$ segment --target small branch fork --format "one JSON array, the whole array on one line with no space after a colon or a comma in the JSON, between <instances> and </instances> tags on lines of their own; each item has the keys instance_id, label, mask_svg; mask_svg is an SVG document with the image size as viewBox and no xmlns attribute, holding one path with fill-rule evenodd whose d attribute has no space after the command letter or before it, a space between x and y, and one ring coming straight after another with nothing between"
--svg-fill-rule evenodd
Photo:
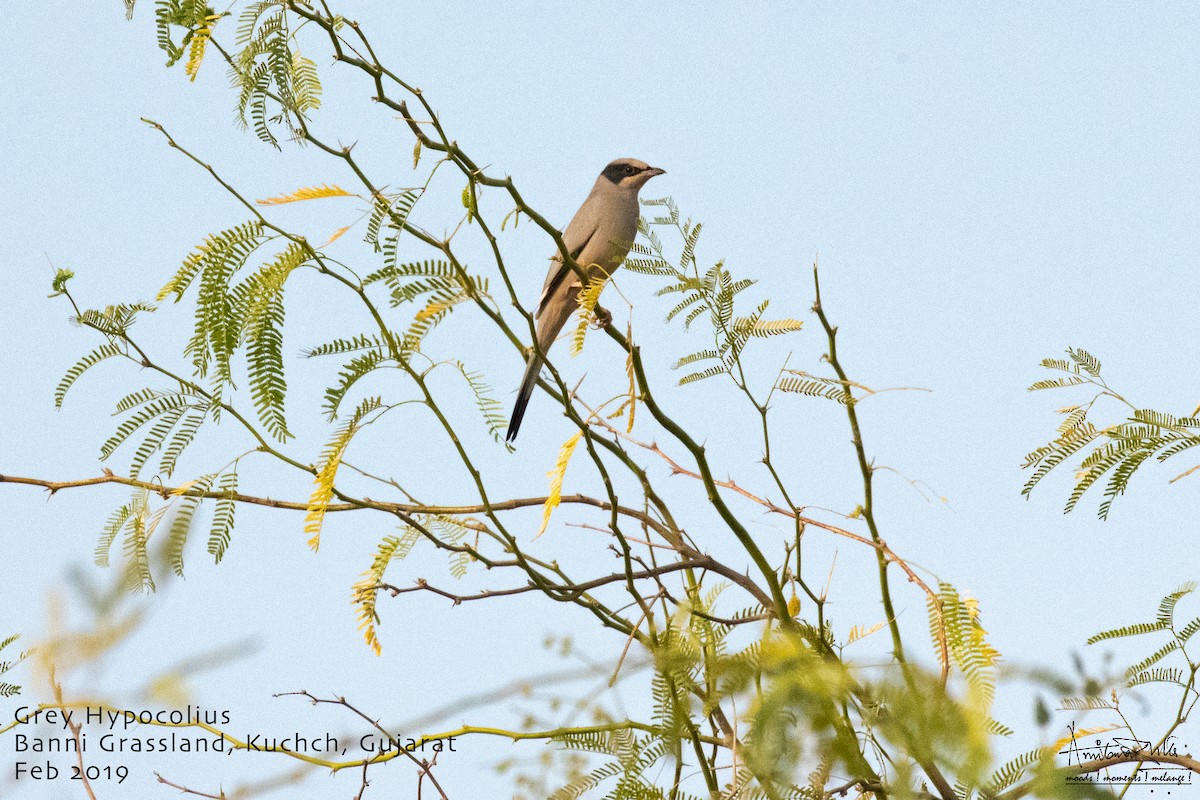
<instances>
[{"instance_id":1,"label":"small branch fork","mask_svg":"<svg viewBox=\"0 0 1200 800\"><path fill-rule=\"evenodd\" d=\"M174 782L162 776L159 772L155 771L154 774L159 783L178 790L182 794L205 798L212 800L227 800L227 797L223 791L218 794L213 794L195 790Z\"/></svg>"},{"instance_id":2,"label":"small branch fork","mask_svg":"<svg viewBox=\"0 0 1200 800\"><path fill-rule=\"evenodd\" d=\"M294 692L278 693L275 697L298 696L308 699L313 705L326 704L336 705L345 708L365 721L387 738L394 748L410 760L418 768L418 788L427 778L442 800L450 800L433 773L432 769L436 762L436 758L432 761L419 758L402 746L398 739L381 726L378 719L373 718L349 702L343 697L328 699L319 698L304 690ZM369 759L363 761L362 767L363 773L361 788L357 796L360 800L368 786L367 769L370 763Z\"/></svg>"}]
</instances>

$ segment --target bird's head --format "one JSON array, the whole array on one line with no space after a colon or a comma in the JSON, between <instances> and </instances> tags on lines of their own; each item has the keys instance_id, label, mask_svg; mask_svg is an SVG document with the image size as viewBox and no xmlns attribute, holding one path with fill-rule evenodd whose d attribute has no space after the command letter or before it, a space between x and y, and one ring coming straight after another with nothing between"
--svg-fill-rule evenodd
<instances>
[{"instance_id":1,"label":"bird's head","mask_svg":"<svg viewBox=\"0 0 1200 800\"><path fill-rule=\"evenodd\" d=\"M620 189L630 191L636 194L643 185L653 177L664 174L665 170L653 167L640 160L631 158L619 158L607 165L601 174L601 178L607 180Z\"/></svg>"}]
</instances>

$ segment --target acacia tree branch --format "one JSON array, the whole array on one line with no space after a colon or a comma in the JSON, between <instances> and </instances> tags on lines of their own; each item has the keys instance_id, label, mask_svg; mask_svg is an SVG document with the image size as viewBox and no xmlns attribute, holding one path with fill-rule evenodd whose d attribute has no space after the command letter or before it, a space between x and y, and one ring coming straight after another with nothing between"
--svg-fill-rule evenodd
<instances>
[{"instance_id":1,"label":"acacia tree branch","mask_svg":"<svg viewBox=\"0 0 1200 800\"><path fill-rule=\"evenodd\" d=\"M593 589L623 581L649 579L687 569L710 569L715 566L719 566L715 560L705 556L699 556L691 560L671 563L651 569L617 573L585 581L548 588L563 595L560 599L564 600ZM535 591L545 592L547 588L531 585L506 589L487 590L474 594L456 594L430 585L423 579L418 579L412 587L398 587L392 584L382 583L370 588L385 590L394 596L415 592L429 592L451 600L455 606L465 602L517 595Z\"/></svg>"},{"instance_id":2,"label":"acacia tree branch","mask_svg":"<svg viewBox=\"0 0 1200 800\"><path fill-rule=\"evenodd\" d=\"M107 473L102 476L72 481L52 481L44 479L0 474L0 483L36 486L47 490L52 495L62 490L112 484L139 488L156 493L165 498L183 496L200 497L212 499L232 499L237 502L286 510L308 511L308 503L280 500L246 494L197 489L184 486L167 486L157 482L139 480ZM370 506L359 503L338 503L328 505L327 512L378 510L409 515L468 514L484 512L483 505L427 505L370 501ZM675 562L662 573L693 567L700 568L722 575L745 589L759 602L766 604L770 598L743 574L709 556L689 551L690 562ZM530 497L494 502L491 507L494 512L544 506L548 497ZM585 505L605 510L612 509L605 501L582 494L560 496L560 503ZM617 512L663 532L662 526L642 511L618 506ZM490 566L511 566L517 562L491 561ZM471 552L469 548L460 545L446 544L448 548ZM531 586L521 592L539 588Z\"/></svg>"},{"instance_id":3,"label":"acacia tree branch","mask_svg":"<svg viewBox=\"0 0 1200 800\"><path fill-rule=\"evenodd\" d=\"M851 441L855 451L863 485L863 517L866 522L873 541L878 545L882 541L875 518L873 500L873 465L868 461L862 439L853 397L850 391L848 377L838 358L836 343L837 328L829 322L821 302L819 278L815 263L813 270L815 293L813 310L817 315L827 336L828 347L826 358L842 383L846 408L851 430ZM892 639L895 658L902 666L906 665L902 640L891 596L887 572L887 560L880 549L876 550L881 596Z\"/></svg>"},{"instance_id":4,"label":"acacia tree branch","mask_svg":"<svg viewBox=\"0 0 1200 800\"><path fill-rule=\"evenodd\" d=\"M813 271L815 298L813 307L827 336L828 348L826 357L841 382L854 447L863 483L863 515L876 548L876 555L881 596L887 622L892 638L894 659L900 664L911 691L917 692L904 652L897 618L891 596L887 569L890 562L884 552L874 513L873 496L873 465L868 461L862 438L849 379L838 358L836 342L837 328L830 323L825 313L821 300L818 270L814 262ZM958 794L937 766L932 760L920 760L921 766L936 787L943 800L957 800ZM949 661L947 657L942 664L943 684L948 677ZM935 599L935 607L941 616L941 603Z\"/></svg>"},{"instance_id":5,"label":"acacia tree branch","mask_svg":"<svg viewBox=\"0 0 1200 800\"><path fill-rule=\"evenodd\" d=\"M285 510L308 511L310 507L307 502L289 501L237 492L232 493L215 490L202 490L184 485L169 486L157 481L148 481L117 475L106 470L104 475L83 479L64 481L55 481L33 477L0 474L0 484L6 483L33 486L43 488L53 495L62 490L108 485L120 485L147 490L164 498L186 496L213 499L231 499L236 502ZM370 505L359 502L331 503L325 508L328 513L370 510L407 514L456 515L483 513L488 508L481 504L443 505L378 501L366 498ZM544 506L548 498L543 496L493 501L489 507L495 511L505 511ZM617 505L616 512L635 520L665 535L669 530L651 516L637 509ZM606 511L611 511L612 507L607 501L580 494L572 494L559 497L560 503L591 506Z\"/></svg>"}]
</instances>

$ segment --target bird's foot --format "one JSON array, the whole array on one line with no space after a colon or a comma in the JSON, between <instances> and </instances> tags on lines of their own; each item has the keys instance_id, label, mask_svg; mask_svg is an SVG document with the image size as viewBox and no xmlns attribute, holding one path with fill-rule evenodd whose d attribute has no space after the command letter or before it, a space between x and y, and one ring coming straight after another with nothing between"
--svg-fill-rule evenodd
<instances>
[{"instance_id":1,"label":"bird's foot","mask_svg":"<svg viewBox=\"0 0 1200 800\"><path fill-rule=\"evenodd\" d=\"M594 308L593 315L591 324L594 329L604 329L611 323L613 318L611 312L598 305Z\"/></svg>"}]
</instances>

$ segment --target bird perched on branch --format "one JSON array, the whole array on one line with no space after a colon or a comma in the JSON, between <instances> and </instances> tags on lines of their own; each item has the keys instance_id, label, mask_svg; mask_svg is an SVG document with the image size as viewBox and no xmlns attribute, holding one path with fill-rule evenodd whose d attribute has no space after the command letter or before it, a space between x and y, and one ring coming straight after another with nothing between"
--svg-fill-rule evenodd
<instances>
[{"instance_id":1,"label":"bird perched on branch","mask_svg":"<svg viewBox=\"0 0 1200 800\"><path fill-rule=\"evenodd\" d=\"M620 158L608 164L597 179L591 191L563 233L563 240L572 258L588 276L590 280L611 275L623 262L636 235L639 216L638 193L648 180L665 172L636 159ZM540 355L547 352L573 311L577 308L581 283L579 275L562 261L561 254L555 253L535 315L538 344L529 354L506 436L508 441L514 441L536 384L542 363Z\"/></svg>"}]
</instances>

